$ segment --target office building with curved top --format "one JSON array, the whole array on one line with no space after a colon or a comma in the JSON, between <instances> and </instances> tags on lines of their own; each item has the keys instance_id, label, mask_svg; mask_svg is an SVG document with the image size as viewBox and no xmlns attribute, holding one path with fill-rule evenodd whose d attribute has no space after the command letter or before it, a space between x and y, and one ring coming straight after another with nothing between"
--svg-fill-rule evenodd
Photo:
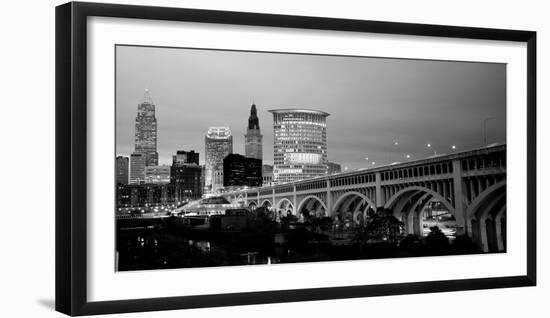
<instances>
[{"instance_id":1,"label":"office building with curved top","mask_svg":"<svg viewBox=\"0 0 550 318\"><path fill-rule=\"evenodd\" d=\"M323 111L304 109L276 109L268 111L274 115L274 156L273 183L278 184L323 176L327 174L327 145L326 118L330 115Z\"/></svg>"}]
</instances>

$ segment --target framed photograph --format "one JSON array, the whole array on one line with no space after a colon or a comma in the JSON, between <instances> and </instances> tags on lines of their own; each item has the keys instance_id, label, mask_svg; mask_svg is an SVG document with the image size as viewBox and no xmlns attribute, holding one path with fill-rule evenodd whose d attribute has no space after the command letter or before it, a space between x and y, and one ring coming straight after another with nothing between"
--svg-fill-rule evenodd
<instances>
[{"instance_id":1,"label":"framed photograph","mask_svg":"<svg viewBox=\"0 0 550 318\"><path fill-rule=\"evenodd\" d=\"M526 31L174 8L72 2L56 7L56 310L71 315L84 315L360 297L526 286L536 285L536 32Z\"/></svg>"}]
</instances>

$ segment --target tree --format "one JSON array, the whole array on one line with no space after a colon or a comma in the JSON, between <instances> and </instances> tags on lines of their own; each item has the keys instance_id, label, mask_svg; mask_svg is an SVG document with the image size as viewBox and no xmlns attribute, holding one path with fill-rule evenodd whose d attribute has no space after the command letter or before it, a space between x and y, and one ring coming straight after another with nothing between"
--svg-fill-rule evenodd
<instances>
[{"instance_id":1,"label":"tree","mask_svg":"<svg viewBox=\"0 0 550 318\"><path fill-rule=\"evenodd\" d=\"M401 248L408 250L414 249L419 247L418 246L422 243L420 238L412 234L408 234L401 240L399 244Z\"/></svg>"},{"instance_id":2,"label":"tree","mask_svg":"<svg viewBox=\"0 0 550 318\"><path fill-rule=\"evenodd\" d=\"M286 215L282 215L280 218L281 228L285 230L288 230L290 224L295 223L298 221L298 217L295 216L289 213L285 216Z\"/></svg>"},{"instance_id":3,"label":"tree","mask_svg":"<svg viewBox=\"0 0 550 318\"><path fill-rule=\"evenodd\" d=\"M354 229L354 233L352 239L353 242L358 244L359 248L359 255L363 255L363 248L367 243L369 239L367 228L366 226L359 226Z\"/></svg>"},{"instance_id":4,"label":"tree","mask_svg":"<svg viewBox=\"0 0 550 318\"><path fill-rule=\"evenodd\" d=\"M368 220L369 219L373 218L376 214L376 211L370 206L369 206L366 212L367 216Z\"/></svg>"},{"instance_id":5,"label":"tree","mask_svg":"<svg viewBox=\"0 0 550 318\"><path fill-rule=\"evenodd\" d=\"M365 229L366 233L365 234L368 240L372 240L381 242L396 243L399 239L400 233L400 229L402 225L401 221L394 217L392 211L388 209L379 209L376 214L374 214L370 222L368 222Z\"/></svg>"},{"instance_id":6,"label":"tree","mask_svg":"<svg viewBox=\"0 0 550 318\"><path fill-rule=\"evenodd\" d=\"M260 207L248 214L248 221L250 229L255 232L265 233L274 231L276 224L273 220L272 213L266 207Z\"/></svg>"},{"instance_id":7,"label":"tree","mask_svg":"<svg viewBox=\"0 0 550 318\"><path fill-rule=\"evenodd\" d=\"M448 251L450 246L448 238L445 235L438 226L430 227L430 232L426 238L427 247L433 252L439 253Z\"/></svg>"},{"instance_id":8,"label":"tree","mask_svg":"<svg viewBox=\"0 0 550 318\"><path fill-rule=\"evenodd\" d=\"M455 240L453 242L452 247L455 252L459 254L477 253L481 253L481 249L472 239L472 238L465 234L466 235L461 235L457 236Z\"/></svg>"},{"instance_id":9,"label":"tree","mask_svg":"<svg viewBox=\"0 0 550 318\"><path fill-rule=\"evenodd\" d=\"M319 222L321 230L326 231L332 229L333 221L334 220L330 217L326 216L320 218Z\"/></svg>"}]
</instances>

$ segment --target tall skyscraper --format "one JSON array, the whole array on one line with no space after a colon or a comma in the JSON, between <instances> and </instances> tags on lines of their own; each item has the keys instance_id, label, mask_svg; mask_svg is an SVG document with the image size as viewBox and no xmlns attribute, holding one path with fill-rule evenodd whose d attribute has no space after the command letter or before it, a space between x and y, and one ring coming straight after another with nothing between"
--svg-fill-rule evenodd
<instances>
[{"instance_id":1,"label":"tall skyscraper","mask_svg":"<svg viewBox=\"0 0 550 318\"><path fill-rule=\"evenodd\" d=\"M140 184L145 183L145 154L141 153L133 152L130 157L130 184Z\"/></svg>"},{"instance_id":2,"label":"tall skyscraper","mask_svg":"<svg viewBox=\"0 0 550 318\"><path fill-rule=\"evenodd\" d=\"M223 159L229 154L233 152L233 140L230 128L229 127L209 127L208 131L205 137L205 192L212 193L216 192L218 189L223 187Z\"/></svg>"},{"instance_id":3,"label":"tall skyscraper","mask_svg":"<svg viewBox=\"0 0 550 318\"><path fill-rule=\"evenodd\" d=\"M328 113L316 110L298 109L279 109L270 111L274 117L274 183L278 184L316 177L326 175L327 171L326 119L329 115Z\"/></svg>"},{"instance_id":4,"label":"tall skyscraper","mask_svg":"<svg viewBox=\"0 0 550 318\"><path fill-rule=\"evenodd\" d=\"M249 118L248 123L247 131L245 135L245 156L249 158L253 158L262 160L263 155L262 146L262 136L260 132L259 121L257 115L256 105L252 104Z\"/></svg>"},{"instance_id":5,"label":"tall skyscraper","mask_svg":"<svg viewBox=\"0 0 550 318\"><path fill-rule=\"evenodd\" d=\"M155 115L155 106L149 94L148 90L146 90L141 103L138 104L137 115L135 121L135 153L143 153L145 156L145 166L154 166L158 165L157 138L157 123Z\"/></svg>"},{"instance_id":6,"label":"tall skyscraper","mask_svg":"<svg viewBox=\"0 0 550 318\"><path fill-rule=\"evenodd\" d=\"M129 158L127 157L121 156L117 156L116 159L116 183L119 184L127 185L129 181Z\"/></svg>"}]
</instances>

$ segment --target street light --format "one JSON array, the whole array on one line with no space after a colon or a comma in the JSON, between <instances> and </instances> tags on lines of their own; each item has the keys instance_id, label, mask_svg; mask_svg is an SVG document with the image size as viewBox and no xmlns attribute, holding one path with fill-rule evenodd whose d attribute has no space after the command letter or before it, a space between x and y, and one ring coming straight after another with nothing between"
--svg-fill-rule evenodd
<instances>
[{"instance_id":1,"label":"street light","mask_svg":"<svg viewBox=\"0 0 550 318\"><path fill-rule=\"evenodd\" d=\"M392 161L391 160L392 155L394 152L393 150L389 150L386 152L387 156L387 161L388 163ZM393 147L395 147L399 146L399 142L398 142L397 138L394 138L392 143Z\"/></svg>"},{"instance_id":2,"label":"street light","mask_svg":"<svg viewBox=\"0 0 550 318\"><path fill-rule=\"evenodd\" d=\"M432 149L434 153L434 155L438 155L437 154L436 150L432 148L432 144L431 143L427 143L427 148Z\"/></svg>"}]
</instances>

